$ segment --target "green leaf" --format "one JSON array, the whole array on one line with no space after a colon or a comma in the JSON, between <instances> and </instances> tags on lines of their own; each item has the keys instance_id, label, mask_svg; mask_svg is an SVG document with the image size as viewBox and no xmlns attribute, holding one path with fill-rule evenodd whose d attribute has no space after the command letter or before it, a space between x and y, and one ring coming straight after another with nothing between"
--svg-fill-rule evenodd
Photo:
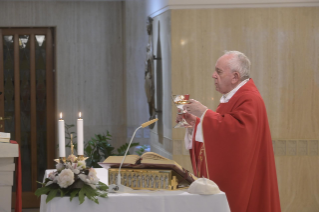
<instances>
[{"instance_id":1,"label":"green leaf","mask_svg":"<svg viewBox=\"0 0 319 212\"><path fill-rule=\"evenodd\" d=\"M60 194L60 198L61 197L65 196L65 194L62 189L59 189Z\"/></svg>"},{"instance_id":2,"label":"green leaf","mask_svg":"<svg viewBox=\"0 0 319 212\"><path fill-rule=\"evenodd\" d=\"M143 145L134 153L136 153L140 156L143 154L148 147L147 145Z\"/></svg>"},{"instance_id":3,"label":"green leaf","mask_svg":"<svg viewBox=\"0 0 319 212\"><path fill-rule=\"evenodd\" d=\"M84 185L82 189L84 190L84 192L88 199L92 200L93 201L98 204L99 204L98 199L95 197L98 196L97 190L93 189L92 187L88 185Z\"/></svg>"},{"instance_id":4,"label":"green leaf","mask_svg":"<svg viewBox=\"0 0 319 212\"><path fill-rule=\"evenodd\" d=\"M89 144L85 149L86 153L89 155L90 155L92 151L92 148Z\"/></svg>"},{"instance_id":5,"label":"green leaf","mask_svg":"<svg viewBox=\"0 0 319 212\"><path fill-rule=\"evenodd\" d=\"M87 167L91 167L92 162L92 158L91 157L86 160L86 165Z\"/></svg>"},{"instance_id":6,"label":"green leaf","mask_svg":"<svg viewBox=\"0 0 319 212\"><path fill-rule=\"evenodd\" d=\"M101 182L99 182L97 187L99 190L106 191L109 187L105 184Z\"/></svg>"},{"instance_id":7,"label":"green leaf","mask_svg":"<svg viewBox=\"0 0 319 212\"><path fill-rule=\"evenodd\" d=\"M81 205L84 201L85 194L84 196L85 193L83 188L83 186L79 192L79 196L78 197Z\"/></svg>"},{"instance_id":8,"label":"green leaf","mask_svg":"<svg viewBox=\"0 0 319 212\"><path fill-rule=\"evenodd\" d=\"M35 195L38 197L44 194L46 194L52 189L49 187L41 187L43 188L39 188L35 191Z\"/></svg>"},{"instance_id":9,"label":"green leaf","mask_svg":"<svg viewBox=\"0 0 319 212\"><path fill-rule=\"evenodd\" d=\"M124 155L125 152L129 145L127 144L129 143L126 143L124 144L117 149L118 153L119 156ZM132 143L129 148L130 149L132 147L137 146L140 144L138 143Z\"/></svg>"},{"instance_id":10,"label":"green leaf","mask_svg":"<svg viewBox=\"0 0 319 212\"><path fill-rule=\"evenodd\" d=\"M81 188L76 188L75 190L74 188L70 194L70 200L71 202L73 198L79 193L80 189Z\"/></svg>"},{"instance_id":11,"label":"green leaf","mask_svg":"<svg viewBox=\"0 0 319 212\"><path fill-rule=\"evenodd\" d=\"M99 204L99 202L97 198L93 198L95 199L93 201L98 204Z\"/></svg>"},{"instance_id":12,"label":"green leaf","mask_svg":"<svg viewBox=\"0 0 319 212\"><path fill-rule=\"evenodd\" d=\"M62 189L62 190L64 194L64 196L68 195L71 191L71 189L67 188L66 189Z\"/></svg>"},{"instance_id":13,"label":"green leaf","mask_svg":"<svg viewBox=\"0 0 319 212\"><path fill-rule=\"evenodd\" d=\"M66 188L59 188L60 196L63 197L67 195L70 191L70 189Z\"/></svg>"},{"instance_id":14,"label":"green leaf","mask_svg":"<svg viewBox=\"0 0 319 212\"><path fill-rule=\"evenodd\" d=\"M106 198L108 193L106 192L99 192L98 195L99 197Z\"/></svg>"},{"instance_id":15,"label":"green leaf","mask_svg":"<svg viewBox=\"0 0 319 212\"><path fill-rule=\"evenodd\" d=\"M56 195L59 189L52 189L49 193L46 199L46 203L47 203L53 199L55 196L56 198Z\"/></svg>"},{"instance_id":16,"label":"green leaf","mask_svg":"<svg viewBox=\"0 0 319 212\"><path fill-rule=\"evenodd\" d=\"M45 186L47 182L45 179L45 182L44 183L37 181L35 181L43 186ZM49 178L45 178L47 179Z\"/></svg>"}]
</instances>

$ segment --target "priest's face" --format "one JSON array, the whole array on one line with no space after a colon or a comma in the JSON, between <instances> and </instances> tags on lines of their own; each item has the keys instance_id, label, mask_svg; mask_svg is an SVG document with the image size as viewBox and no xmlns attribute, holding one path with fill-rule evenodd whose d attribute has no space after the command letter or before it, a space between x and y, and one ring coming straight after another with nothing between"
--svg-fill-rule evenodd
<instances>
[{"instance_id":1,"label":"priest's face","mask_svg":"<svg viewBox=\"0 0 319 212\"><path fill-rule=\"evenodd\" d=\"M224 55L218 59L215 66L215 70L212 76L214 79L216 91L221 92L219 93L225 94L231 91L234 87L234 74L229 67L228 62L233 56L234 55Z\"/></svg>"}]
</instances>

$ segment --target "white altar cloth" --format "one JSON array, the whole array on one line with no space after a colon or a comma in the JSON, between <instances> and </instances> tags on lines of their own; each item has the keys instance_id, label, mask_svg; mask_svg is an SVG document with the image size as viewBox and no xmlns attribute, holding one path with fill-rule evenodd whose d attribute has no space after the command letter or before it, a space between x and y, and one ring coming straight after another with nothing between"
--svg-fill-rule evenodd
<instances>
[{"instance_id":1,"label":"white altar cloth","mask_svg":"<svg viewBox=\"0 0 319 212\"><path fill-rule=\"evenodd\" d=\"M41 195L41 201L40 212L62 212L66 211L87 212L163 212L230 212L230 211L225 193L223 193L212 195L203 195L189 194L186 190L168 191L160 190L162 191L147 191L140 193L109 193L107 198L99 198L99 205L86 198L84 202L80 206L77 196L70 203L70 197L56 197L47 204L45 202L47 195ZM103 169L96 169L101 182L107 183L107 170ZM47 176L52 170L47 170L45 176Z\"/></svg>"}]
</instances>

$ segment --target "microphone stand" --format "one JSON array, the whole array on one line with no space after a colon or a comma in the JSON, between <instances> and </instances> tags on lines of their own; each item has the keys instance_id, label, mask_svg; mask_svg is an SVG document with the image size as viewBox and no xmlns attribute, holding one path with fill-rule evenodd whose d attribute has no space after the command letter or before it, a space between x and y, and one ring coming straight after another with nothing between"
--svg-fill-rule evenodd
<instances>
[{"instance_id":1,"label":"microphone stand","mask_svg":"<svg viewBox=\"0 0 319 212\"><path fill-rule=\"evenodd\" d=\"M129 150L132 142L134 138L136 133L140 128L144 128L152 124L157 121L158 121L157 117L156 119L154 119L144 123L135 130L132 136L128 146L126 150L120 165L119 168L117 179L117 180L116 184L113 184L109 185L109 187L108 191L111 192L130 192L134 190L130 188L121 184L121 174L120 172L123 164L127 155L127 153Z\"/></svg>"}]
</instances>

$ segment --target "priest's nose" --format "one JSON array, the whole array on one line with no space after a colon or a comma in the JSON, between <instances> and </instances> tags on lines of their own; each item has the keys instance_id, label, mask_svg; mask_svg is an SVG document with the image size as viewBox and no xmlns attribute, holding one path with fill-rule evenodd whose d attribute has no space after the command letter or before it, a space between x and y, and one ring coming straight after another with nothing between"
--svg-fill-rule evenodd
<instances>
[{"instance_id":1,"label":"priest's nose","mask_svg":"<svg viewBox=\"0 0 319 212\"><path fill-rule=\"evenodd\" d=\"M217 79L217 73L218 72L214 71L212 77L213 78Z\"/></svg>"}]
</instances>

